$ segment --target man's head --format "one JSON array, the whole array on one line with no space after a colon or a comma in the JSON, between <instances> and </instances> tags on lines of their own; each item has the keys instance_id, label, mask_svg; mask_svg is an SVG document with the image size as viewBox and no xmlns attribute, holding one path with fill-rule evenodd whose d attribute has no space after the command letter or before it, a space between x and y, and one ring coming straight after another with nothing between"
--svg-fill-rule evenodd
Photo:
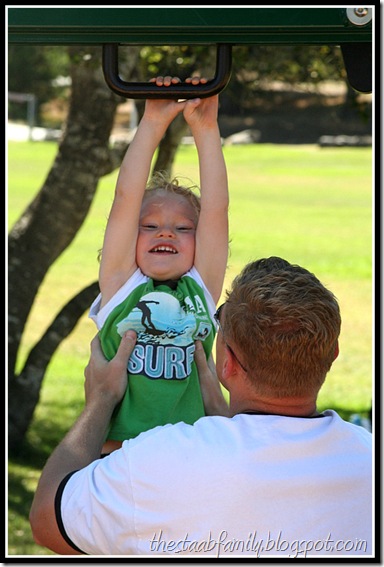
<instances>
[{"instance_id":1,"label":"man's head","mask_svg":"<svg viewBox=\"0 0 384 567\"><path fill-rule=\"evenodd\" d=\"M316 395L325 380L326 375L338 353L338 339L340 331L341 320L338 303L333 294L323 286L317 278L307 270L277 257L272 257L259 260L248 264L233 282L231 291L227 292L227 300L220 316L224 341L236 355L242 366L246 368L246 376L260 395L281 398L286 397Z\"/></svg>"}]
</instances>

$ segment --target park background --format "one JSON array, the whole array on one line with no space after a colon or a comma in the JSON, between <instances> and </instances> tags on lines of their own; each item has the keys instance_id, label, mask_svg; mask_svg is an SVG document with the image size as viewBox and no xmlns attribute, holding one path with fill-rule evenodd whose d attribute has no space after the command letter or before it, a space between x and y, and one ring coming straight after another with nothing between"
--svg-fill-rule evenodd
<instances>
[{"instance_id":1,"label":"park background","mask_svg":"<svg viewBox=\"0 0 384 567\"><path fill-rule=\"evenodd\" d=\"M334 292L340 303L343 323L340 344L340 355L330 372L319 400L320 409L334 408L349 420L353 414L368 415L372 405L372 290L373 201L371 95L360 95L354 108L345 106L347 91L344 82L325 81L314 87L309 84L290 85L280 81L272 81L257 92L251 108L236 115L232 108L225 114L220 111L220 122L230 186L230 254L223 296L233 278L248 261L261 257L279 255L312 271ZM28 513L40 471L50 453L81 411L83 400L83 371L89 355L89 344L96 330L85 312L71 335L63 341L52 359L45 377L39 403L25 441L18 451L9 455L8 475L8 554L18 556L50 555L33 543L28 521ZM97 279L98 267L97 257L112 200L117 170L101 179L88 217L72 243L50 269L39 291L24 334L18 363L21 367L28 351L47 326L53 316L76 292ZM65 118L66 109L61 100L48 101L44 110L50 128L34 129L36 135L47 132L40 142L29 140L31 130L17 141L8 136L8 226L9 230L42 185L57 151L57 141L50 139ZM197 154L186 136L176 155L173 172L198 182ZM119 108L112 134L117 140L130 131L132 106L128 103Z\"/></svg>"}]
</instances>

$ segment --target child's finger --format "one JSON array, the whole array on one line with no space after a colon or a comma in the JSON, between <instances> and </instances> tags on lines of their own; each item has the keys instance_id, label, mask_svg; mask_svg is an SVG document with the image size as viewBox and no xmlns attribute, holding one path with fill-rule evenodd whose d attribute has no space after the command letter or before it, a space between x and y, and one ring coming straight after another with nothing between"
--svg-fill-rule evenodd
<instances>
[{"instance_id":1,"label":"child's finger","mask_svg":"<svg viewBox=\"0 0 384 567\"><path fill-rule=\"evenodd\" d=\"M201 84L205 84L209 81L204 77L200 77L196 76L194 77L188 77L185 82L189 84L197 85L201 83Z\"/></svg>"}]
</instances>

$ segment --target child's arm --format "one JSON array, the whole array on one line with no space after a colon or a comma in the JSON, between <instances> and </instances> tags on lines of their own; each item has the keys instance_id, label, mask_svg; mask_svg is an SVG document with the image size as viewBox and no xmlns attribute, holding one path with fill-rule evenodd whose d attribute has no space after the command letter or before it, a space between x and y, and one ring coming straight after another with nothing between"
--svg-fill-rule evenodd
<instances>
[{"instance_id":1,"label":"child's arm","mask_svg":"<svg viewBox=\"0 0 384 567\"><path fill-rule=\"evenodd\" d=\"M229 203L227 173L222 149L220 133L217 121L218 107L218 95L203 99L195 99L187 101L184 111L184 115L194 137L199 159L201 198L201 210L196 235L195 265L216 303L220 299L227 265L228 253L228 207ZM200 79L192 79L193 85ZM205 82L202 78L199 82Z\"/></svg>"},{"instance_id":2,"label":"child's arm","mask_svg":"<svg viewBox=\"0 0 384 567\"><path fill-rule=\"evenodd\" d=\"M136 246L142 200L150 171L152 159L156 149L169 125L179 112L183 110L185 104L170 100L147 100L144 113L134 138L129 146L121 165L117 181L114 198L105 233L99 273L99 282L103 306L136 270ZM160 77L154 81L160 86L167 86L173 82L178 82L177 78L166 77L163 81Z\"/></svg>"}]
</instances>

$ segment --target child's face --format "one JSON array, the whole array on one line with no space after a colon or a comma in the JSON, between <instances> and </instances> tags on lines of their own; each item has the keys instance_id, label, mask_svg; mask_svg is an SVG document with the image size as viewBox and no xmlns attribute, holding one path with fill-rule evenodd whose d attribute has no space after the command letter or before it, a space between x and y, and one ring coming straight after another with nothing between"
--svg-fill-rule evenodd
<instances>
[{"instance_id":1,"label":"child's face","mask_svg":"<svg viewBox=\"0 0 384 567\"><path fill-rule=\"evenodd\" d=\"M185 197L176 194L160 193L146 198L142 205L139 226L139 230L136 251L136 261L142 272L146 275L156 280L178 279L193 266L195 249L195 236L197 220L197 216L192 206Z\"/></svg>"}]
</instances>

